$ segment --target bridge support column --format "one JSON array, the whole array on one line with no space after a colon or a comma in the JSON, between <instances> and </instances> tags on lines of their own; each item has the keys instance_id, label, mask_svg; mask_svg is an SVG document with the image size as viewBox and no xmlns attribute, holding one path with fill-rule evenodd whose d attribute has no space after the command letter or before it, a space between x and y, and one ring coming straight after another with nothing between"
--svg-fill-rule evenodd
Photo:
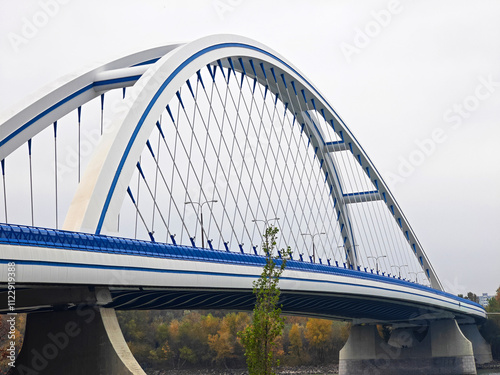
<instances>
[{"instance_id":1,"label":"bridge support column","mask_svg":"<svg viewBox=\"0 0 500 375\"><path fill-rule=\"evenodd\" d=\"M394 347L401 348L409 348L415 346L420 342L415 338L414 332L412 328L395 328L392 332L388 342L389 345Z\"/></svg>"},{"instance_id":2,"label":"bridge support column","mask_svg":"<svg viewBox=\"0 0 500 375\"><path fill-rule=\"evenodd\" d=\"M11 369L8 375L49 375L60 374L83 375L93 374L112 375L145 375L145 373L132 355L124 339L116 317L114 309L108 309L96 306L81 306L73 310L28 314L24 343L21 351L15 363L16 367Z\"/></svg>"},{"instance_id":3,"label":"bridge support column","mask_svg":"<svg viewBox=\"0 0 500 375\"><path fill-rule=\"evenodd\" d=\"M486 341L480 333L476 324L464 324L459 326L465 337L472 343L475 361L478 364L483 364L491 362L493 360L492 356L491 347Z\"/></svg>"},{"instance_id":4,"label":"bridge support column","mask_svg":"<svg viewBox=\"0 0 500 375\"><path fill-rule=\"evenodd\" d=\"M476 374L472 345L461 332L455 320L447 320L431 321L427 335L422 342L415 342L414 337L401 329L396 331L400 336L391 342L397 346L388 345L379 335L375 325L356 325L352 327L349 339L340 353L339 375L377 374L392 375L402 374L409 375L423 374L428 375L440 374L459 375L472 375Z\"/></svg>"}]
</instances>

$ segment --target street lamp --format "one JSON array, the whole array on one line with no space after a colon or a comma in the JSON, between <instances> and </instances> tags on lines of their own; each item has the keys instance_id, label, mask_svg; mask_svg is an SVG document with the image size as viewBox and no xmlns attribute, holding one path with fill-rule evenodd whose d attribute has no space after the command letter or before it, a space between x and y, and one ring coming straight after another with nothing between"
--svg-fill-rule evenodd
<instances>
[{"instance_id":1,"label":"street lamp","mask_svg":"<svg viewBox=\"0 0 500 375\"><path fill-rule=\"evenodd\" d=\"M378 265L378 259L380 258L384 258L388 256L384 255L381 255L379 256L367 256L367 258L373 258L375 259L376 267L376 272L378 273L379 270Z\"/></svg>"},{"instance_id":2,"label":"street lamp","mask_svg":"<svg viewBox=\"0 0 500 375\"><path fill-rule=\"evenodd\" d=\"M391 267L393 267L398 268L399 276L400 279L401 277L401 268L406 267L408 267L408 265L400 265L402 266L395 265L391 265Z\"/></svg>"},{"instance_id":3,"label":"street lamp","mask_svg":"<svg viewBox=\"0 0 500 375\"><path fill-rule=\"evenodd\" d=\"M268 225L268 222L274 220L280 220L280 218L276 217L275 218L267 219L252 219L252 222L256 223L257 222L264 222L267 229Z\"/></svg>"},{"instance_id":4,"label":"street lamp","mask_svg":"<svg viewBox=\"0 0 500 375\"><path fill-rule=\"evenodd\" d=\"M277 220L276 221L280 219L279 217L274 217L276 218L264 219L252 219L252 221L253 223L262 222L265 224L265 228L264 235L266 238L266 233L268 226L268 222L273 220ZM264 249L264 248L263 244L261 247Z\"/></svg>"},{"instance_id":5,"label":"street lamp","mask_svg":"<svg viewBox=\"0 0 500 375\"><path fill-rule=\"evenodd\" d=\"M200 210L200 216L201 230L202 244L202 248L205 248L204 243L204 236L203 217L203 205L210 203L215 203L219 201L217 200L208 200L201 203L200 202L190 201L185 202L185 204L187 204L198 205Z\"/></svg>"},{"instance_id":6,"label":"street lamp","mask_svg":"<svg viewBox=\"0 0 500 375\"><path fill-rule=\"evenodd\" d=\"M414 274L415 276L415 282L418 283L418 274L423 273L425 274L425 272L421 271L417 272L407 272L410 274Z\"/></svg>"},{"instance_id":7,"label":"street lamp","mask_svg":"<svg viewBox=\"0 0 500 375\"><path fill-rule=\"evenodd\" d=\"M314 234L308 233L301 233L302 236L307 236L307 235L311 236L312 240L313 250L313 256L312 254L313 263L315 263L315 246L314 237L322 234L326 234L326 232L319 232Z\"/></svg>"}]
</instances>

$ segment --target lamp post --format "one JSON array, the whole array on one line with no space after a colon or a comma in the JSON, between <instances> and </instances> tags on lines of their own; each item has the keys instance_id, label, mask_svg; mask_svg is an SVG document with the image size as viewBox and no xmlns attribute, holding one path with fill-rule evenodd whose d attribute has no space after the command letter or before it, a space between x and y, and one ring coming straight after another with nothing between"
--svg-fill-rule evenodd
<instances>
[{"instance_id":1,"label":"lamp post","mask_svg":"<svg viewBox=\"0 0 500 375\"><path fill-rule=\"evenodd\" d=\"M185 204L187 204L198 205L200 210L200 216L201 230L202 244L202 248L205 248L204 243L204 236L203 217L203 205L210 203L215 203L219 201L217 200L208 200L201 203L200 202L190 201L185 202Z\"/></svg>"},{"instance_id":2,"label":"lamp post","mask_svg":"<svg viewBox=\"0 0 500 375\"><path fill-rule=\"evenodd\" d=\"M274 220L278 220L281 218L276 217L275 218L267 219L252 219L252 222L256 223L259 222L264 222L265 224L265 228L266 230L268 226L268 222Z\"/></svg>"},{"instance_id":3,"label":"lamp post","mask_svg":"<svg viewBox=\"0 0 500 375\"><path fill-rule=\"evenodd\" d=\"M312 240L313 250L313 256L312 254L313 263L315 263L315 246L314 237L319 235L326 234L326 232L319 232L317 233L312 234L310 233L301 233L302 236L307 236L307 235L311 236Z\"/></svg>"},{"instance_id":4,"label":"lamp post","mask_svg":"<svg viewBox=\"0 0 500 375\"><path fill-rule=\"evenodd\" d=\"M384 255L381 255L379 256L369 256L366 258L373 258L375 259L376 267L376 272L378 273L379 270L378 265L378 259L380 258L384 258L388 256Z\"/></svg>"},{"instance_id":5,"label":"lamp post","mask_svg":"<svg viewBox=\"0 0 500 375\"><path fill-rule=\"evenodd\" d=\"M415 282L418 283L418 274L423 273L425 274L425 272L421 271L417 272L407 272L410 274L414 274L415 276Z\"/></svg>"},{"instance_id":6,"label":"lamp post","mask_svg":"<svg viewBox=\"0 0 500 375\"><path fill-rule=\"evenodd\" d=\"M262 222L265 224L265 231L264 236L266 236L266 232L268 227L268 222L273 220L277 220L276 221L280 219L279 217L273 217L275 218L265 219L252 219L252 221L253 223ZM264 246L261 245L261 246L264 250Z\"/></svg>"},{"instance_id":7,"label":"lamp post","mask_svg":"<svg viewBox=\"0 0 500 375\"><path fill-rule=\"evenodd\" d=\"M406 267L408 267L408 265L400 265L402 266L395 265L391 265L391 267L393 267L398 268L399 278L401 278L401 268Z\"/></svg>"}]
</instances>

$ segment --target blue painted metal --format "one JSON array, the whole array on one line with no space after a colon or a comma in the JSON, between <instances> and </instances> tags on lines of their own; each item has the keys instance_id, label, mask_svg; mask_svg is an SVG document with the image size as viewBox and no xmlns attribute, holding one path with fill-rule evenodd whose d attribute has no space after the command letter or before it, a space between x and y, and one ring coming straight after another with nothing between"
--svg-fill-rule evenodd
<instances>
[{"instance_id":1,"label":"blue painted metal","mask_svg":"<svg viewBox=\"0 0 500 375\"><path fill-rule=\"evenodd\" d=\"M134 67L139 66L152 64L158 61L161 58L156 58L149 60L148 60L131 66Z\"/></svg>"},{"instance_id":2,"label":"blue painted metal","mask_svg":"<svg viewBox=\"0 0 500 375\"><path fill-rule=\"evenodd\" d=\"M266 261L266 257L248 253L234 252L229 251L228 243L224 243L226 251L199 248L180 245L145 241L100 235L26 226L7 224L0 224L0 244L93 252L150 257L187 260L262 267ZM426 292L434 294L433 298L446 297L455 300L457 304L469 304L473 306L480 306L480 305L447 293L415 283L369 272L348 268L344 262L344 268L339 267L337 260L334 265L319 264L304 262L301 254L300 261L288 260L286 269L308 272L337 275L384 282L387 288L373 287L375 289L394 289L402 286L412 288L416 292L404 292L417 295L421 292ZM82 264L35 261L15 261L20 264L59 265L69 267L76 267L111 268L93 264ZM0 264L9 262L9 259L0 259ZM147 270L139 267L128 267L132 270L136 269ZM276 259L277 266L281 265L281 259ZM150 270L154 272L164 272L157 270ZM121 270L125 267L116 266Z\"/></svg>"}]
</instances>

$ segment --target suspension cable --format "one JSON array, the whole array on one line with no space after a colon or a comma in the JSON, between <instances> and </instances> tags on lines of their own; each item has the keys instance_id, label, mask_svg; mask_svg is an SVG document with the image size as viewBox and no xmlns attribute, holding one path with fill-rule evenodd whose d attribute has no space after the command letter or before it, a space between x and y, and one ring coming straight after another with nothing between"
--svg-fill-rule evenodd
<instances>
[{"instance_id":1,"label":"suspension cable","mask_svg":"<svg viewBox=\"0 0 500 375\"><path fill-rule=\"evenodd\" d=\"M1 162L2 173L3 185L4 205L4 210L5 222L8 223L7 206L7 199L6 186L5 159L2 159Z\"/></svg>"},{"instance_id":2,"label":"suspension cable","mask_svg":"<svg viewBox=\"0 0 500 375\"><path fill-rule=\"evenodd\" d=\"M134 231L134 238L137 239L138 225L139 214L140 215L142 220L142 216L138 209L139 205L140 193L140 175L138 172L137 179L137 196L136 200L134 199L133 198L133 202L136 208L135 220ZM139 164L141 161L141 155L139 158ZM129 195L130 195L132 199L133 197L129 191Z\"/></svg>"},{"instance_id":3,"label":"suspension cable","mask_svg":"<svg viewBox=\"0 0 500 375\"><path fill-rule=\"evenodd\" d=\"M32 139L29 139L27 143L28 147L29 164L29 168L30 188L30 197L31 217L31 225L34 226L34 207L33 186L33 179L32 158Z\"/></svg>"},{"instance_id":4,"label":"suspension cable","mask_svg":"<svg viewBox=\"0 0 500 375\"><path fill-rule=\"evenodd\" d=\"M56 120L53 124L54 136L54 165L55 187L55 219L56 229L58 229L58 171L57 150L57 122Z\"/></svg>"},{"instance_id":5,"label":"suspension cable","mask_svg":"<svg viewBox=\"0 0 500 375\"><path fill-rule=\"evenodd\" d=\"M79 106L77 110L78 122L78 169L78 183L80 183L81 173L81 106Z\"/></svg>"}]
</instances>

